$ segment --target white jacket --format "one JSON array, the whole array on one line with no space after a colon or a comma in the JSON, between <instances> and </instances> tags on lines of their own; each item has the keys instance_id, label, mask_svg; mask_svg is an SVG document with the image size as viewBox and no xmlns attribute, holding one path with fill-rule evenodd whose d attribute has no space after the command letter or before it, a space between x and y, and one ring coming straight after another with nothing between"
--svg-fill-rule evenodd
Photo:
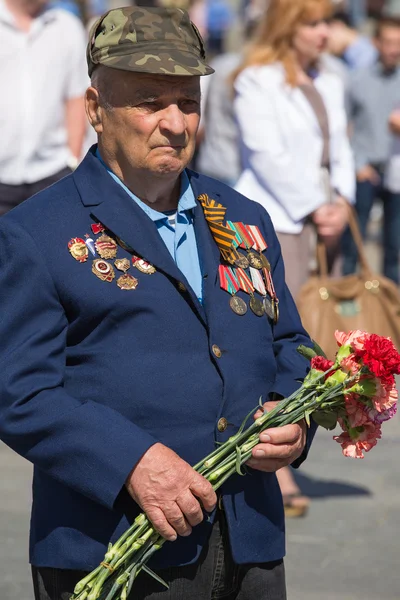
<instances>
[{"instance_id":1,"label":"white jacket","mask_svg":"<svg viewBox=\"0 0 400 600\"><path fill-rule=\"evenodd\" d=\"M285 71L279 63L267 66L251 67L244 70L235 82L235 111L241 135L243 172L236 186L239 192L263 205L269 213L276 230L283 233L301 233L305 217L328 200L320 169L323 146L322 134L315 113L301 90L290 86L285 81ZM331 186L350 202L354 202L355 176L353 157L348 138L343 85L336 74L322 70L314 82L324 101L328 114L330 130Z\"/></svg>"}]
</instances>

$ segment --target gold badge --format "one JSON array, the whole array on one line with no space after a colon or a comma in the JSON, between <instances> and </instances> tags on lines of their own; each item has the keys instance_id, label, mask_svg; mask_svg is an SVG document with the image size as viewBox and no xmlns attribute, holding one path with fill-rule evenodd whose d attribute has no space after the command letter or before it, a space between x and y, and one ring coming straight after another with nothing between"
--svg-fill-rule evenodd
<instances>
[{"instance_id":1,"label":"gold badge","mask_svg":"<svg viewBox=\"0 0 400 600\"><path fill-rule=\"evenodd\" d=\"M126 258L122 258L124 259L119 259L115 260L114 264L116 268L120 271L123 271L124 273L129 270L130 266L130 261Z\"/></svg>"},{"instance_id":2,"label":"gold badge","mask_svg":"<svg viewBox=\"0 0 400 600\"><path fill-rule=\"evenodd\" d=\"M96 250L101 258L106 259L111 259L116 257L117 251L117 244L114 239L109 236L103 233L95 242L95 246Z\"/></svg>"},{"instance_id":3,"label":"gold badge","mask_svg":"<svg viewBox=\"0 0 400 600\"><path fill-rule=\"evenodd\" d=\"M141 272L147 274L152 274L156 272L156 270L154 266L142 259L136 256L132 256L132 262L135 267Z\"/></svg>"},{"instance_id":4,"label":"gold badge","mask_svg":"<svg viewBox=\"0 0 400 600\"><path fill-rule=\"evenodd\" d=\"M137 279L131 275L126 273L123 274L123 275L118 278L117 283L118 287L119 287L123 290L129 290L136 289L136 288L138 284L139 283Z\"/></svg>"},{"instance_id":5,"label":"gold badge","mask_svg":"<svg viewBox=\"0 0 400 600\"><path fill-rule=\"evenodd\" d=\"M92 264L92 271L97 277L103 281L112 282L115 277L115 272L111 264L107 263L105 260L99 259L95 259Z\"/></svg>"},{"instance_id":6,"label":"gold badge","mask_svg":"<svg viewBox=\"0 0 400 600\"><path fill-rule=\"evenodd\" d=\"M87 246L84 240L80 238L72 238L68 244L68 248L70 253L75 260L82 263L87 261L89 255Z\"/></svg>"}]
</instances>

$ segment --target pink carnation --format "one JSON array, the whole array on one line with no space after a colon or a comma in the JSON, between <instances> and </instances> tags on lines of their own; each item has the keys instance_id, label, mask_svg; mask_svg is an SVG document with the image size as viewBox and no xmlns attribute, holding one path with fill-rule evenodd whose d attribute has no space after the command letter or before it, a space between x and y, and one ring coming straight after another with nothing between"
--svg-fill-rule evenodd
<instances>
[{"instance_id":1,"label":"pink carnation","mask_svg":"<svg viewBox=\"0 0 400 600\"><path fill-rule=\"evenodd\" d=\"M397 412L397 403L387 410L383 412L378 412L375 408L371 408L367 411L369 419L375 423L381 424L382 423L389 420L395 416Z\"/></svg>"},{"instance_id":2,"label":"pink carnation","mask_svg":"<svg viewBox=\"0 0 400 600\"><path fill-rule=\"evenodd\" d=\"M336 330L335 335L336 340L339 346L345 346L349 345L354 349L361 350L364 346L364 344L368 334L360 330L351 331L347 334L343 332Z\"/></svg>"},{"instance_id":3,"label":"pink carnation","mask_svg":"<svg viewBox=\"0 0 400 600\"><path fill-rule=\"evenodd\" d=\"M340 365L341 369L346 372L352 376L356 375L360 371L361 365L357 362L356 357L354 354L350 354L350 355L346 357L341 360Z\"/></svg>"},{"instance_id":4,"label":"pink carnation","mask_svg":"<svg viewBox=\"0 0 400 600\"><path fill-rule=\"evenodd\" d=\"M345 407L349 423L352 428L355 428L363 425L371 421L371 420L368 416L367 410L365 405L358 401L357 401L355 397L351 396L346 399Z\"/></svg>"},{"instance_id":5,"label":"pink carnation","mask_svg":"<svg viewBox=\"0 0 400 600\"><path fill-rule=\"evenodd\" d=\"M372 402L374 407L378 412L382 413L393 408L397 404L398 396L398 392L394 384L389 389L382 385L378 379L375 379L376 391L375 395L372 398Z\"/></svg>"},{"instance_id":6,"label":"pink carnation","mask_svg":"<svg viewBox=\"0 0 400 600\"><path fill-rule=\"evenodd\" d=\"M368 452L377 444L377 440L381 438L381 428L380 424L369 422L361 427L357 427L357 429L351 429L351 435L348 430L337 436L332 437L334 440L341 444L344 456L355 458L364 458L363 452Z\"/></svg>"}]
</instances>

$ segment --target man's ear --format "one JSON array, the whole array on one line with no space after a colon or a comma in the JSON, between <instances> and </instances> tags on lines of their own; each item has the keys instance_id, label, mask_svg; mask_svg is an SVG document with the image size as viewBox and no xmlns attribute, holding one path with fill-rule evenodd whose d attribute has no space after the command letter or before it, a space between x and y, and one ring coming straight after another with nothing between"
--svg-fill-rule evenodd
<instances>
[{"instance_id":1,"label":"man's ear","mask_svg":"<svg viewBox=\"0 0 400 600\"><path fill-rule=\"evenodd\" d=\"M90 124L98 134L102 133L103 129L102 116L102 109L100 105L99 98L99 94L97 89L91 86L86 90L85 97L85 107L87 116Z\"/></svg>"}]
</instances>

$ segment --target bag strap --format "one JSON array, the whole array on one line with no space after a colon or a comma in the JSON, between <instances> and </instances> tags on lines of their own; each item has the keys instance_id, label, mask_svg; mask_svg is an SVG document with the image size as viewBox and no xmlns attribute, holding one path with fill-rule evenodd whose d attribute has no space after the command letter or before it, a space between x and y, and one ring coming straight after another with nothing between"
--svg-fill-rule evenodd
<instances>
[{"instance_id":1,"label":"bag strap","mask_svg":"<svg viewBox=\"0 0 400 600\"><path fill-rule=\"evenodd\" d=\"M372 278L372 272L365 251L364 245L360 231L355 211L353 205L348 205L348 222L350 231L356 247L363 277L367 280ZM318 239L317 244L317 261L320 274L323 278L328 276L328 264L326 248L324 243Z\"/></svg>"}]
</instances>

